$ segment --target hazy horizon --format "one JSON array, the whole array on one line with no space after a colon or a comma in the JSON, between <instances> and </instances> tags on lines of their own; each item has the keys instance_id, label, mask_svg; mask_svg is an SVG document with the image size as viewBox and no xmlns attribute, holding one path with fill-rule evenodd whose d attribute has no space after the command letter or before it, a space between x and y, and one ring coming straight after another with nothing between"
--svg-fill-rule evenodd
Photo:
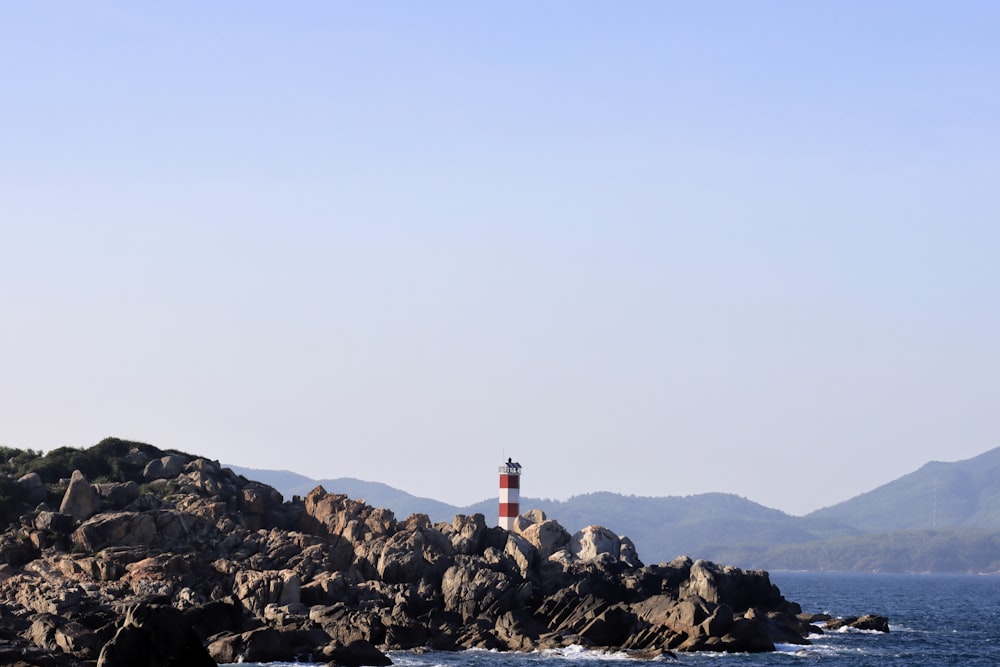
<instances>
[{"instance_id":1,"label":"hazy horizon","mask_svg":"<svg viewBox=\"0 0 1000 667\"><path fill-rule=\"evenodd\" d=\"M275 470L298 460L311 478L364 478L462 506L492 495L498 463L511 455L525 465L523 494L558 499L598 489L645 496L728 492L798 515L850 498L934 461L966 459L1000 445L1000 261L1000 101L997 3L504 3L177 3L153 5L96 1L7 4L0 30L5 102L0 108L0 305L0 444L22 448L87 447L110 435Z\"/></svg>"}]
</instances>

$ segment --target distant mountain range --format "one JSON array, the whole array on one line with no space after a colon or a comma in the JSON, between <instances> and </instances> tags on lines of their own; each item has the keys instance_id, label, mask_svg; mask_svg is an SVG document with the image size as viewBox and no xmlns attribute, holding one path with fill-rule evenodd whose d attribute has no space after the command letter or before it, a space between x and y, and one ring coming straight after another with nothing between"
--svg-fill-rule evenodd
<instances>
[{"instance_id":1,"label":"distant mountain range","mask_svg":"<svg viewBox=\"0 0 1000 667\"><path fill-rule=\"evenodd\" d=\"M712 493L681 497L641 497L602 492L580 495L561 501L521 497L522 510L540 509L572 532L591 524L603 525L631 538L645 562L664 562L682 554L754 568L779 569L923 572L1000 572L1000 446L974 458L952 463L932 462L896 480L838 504L798 518L732 494ZM348 478L316 480L288 471L258 470L229 465L237 473L276 487L286 498L306 494L317 485L394 511L401 519L413 513L425 513L434 521L451 521L455 514L481 513L493 521L498 501L493 498L462 508L431 499L417 497L384 484Z\"/></svg>"}]
</instances>

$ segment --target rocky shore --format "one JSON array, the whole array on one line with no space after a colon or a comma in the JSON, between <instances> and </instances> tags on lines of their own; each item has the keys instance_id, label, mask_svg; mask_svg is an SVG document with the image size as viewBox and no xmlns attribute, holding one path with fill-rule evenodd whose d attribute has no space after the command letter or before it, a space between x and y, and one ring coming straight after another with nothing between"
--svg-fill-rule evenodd
<instances>
[{"instance_id":1,"label":"rocky shore","mask_svg":"<svg viewBox=\"0 0 1000 667\"><path fill-rule=\"evenodd\" d=\"M450 523L432 524L424 514L397 521L392 512L316 488L304 498L285 501L273 488L241 477L214 461L110 438L88 450L50 452L46 457L19 452L2 463L0 487L11 523L0 536L0 663L18 665L160 666L303 660L341 665L391 664L383 650L457 650L475 648L521 651L577 645L630 651L643 658L678 651L762 652L774 650L776 643L805 644L820 622L847 622L870 629L889 630L883 616L840 620L804 614L796 603L785 600L766 574L683 557L665 564L643 565L630 540L593 525L572 535L540 511L523 514L512 532L489 526L482 515L458 516Z\"/></svg>"}]
</instances>

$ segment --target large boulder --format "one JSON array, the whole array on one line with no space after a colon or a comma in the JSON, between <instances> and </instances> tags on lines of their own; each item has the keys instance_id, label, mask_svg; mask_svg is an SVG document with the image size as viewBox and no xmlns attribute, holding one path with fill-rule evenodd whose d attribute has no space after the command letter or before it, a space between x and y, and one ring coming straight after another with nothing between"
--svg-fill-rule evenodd
<instances>
[{"instance_id":1,"label":"large boulder","mask_svg":"<svg viewBox=\"0 0 1000 667\"><path fill-rule=\"evenodd\" d=\"M233 592L236 598L250 614L262 619L269 604L282 606L301 602L301 580L298 574L292 570L270 571L241 570L236 573Z\"/></svg>"},{"instance_id":2,"label":"large boulder","mask_svg":"<svg viewBox=\"0 0 1000 667\"><path fill-rule=\"evenodd\" d=\"M129 481L125 482L116 482L96 484L95 486L98 494L108 507L116 509L123 509L139 497L139 489L137 485L134 481Z\"/></svg>"},{"instance_id":3,"label":"large boulder","mask_svg":"<svg viewBox=\"0 0 1000 667\"><path fill-rule=\"evenodd\" d=\"M157 459L150 460L143 470L143 477L148 480L165 479L171 479L175 478L182 473L187 461L184 457L177 455L167 455Z\"/></svg>"},{"instance_id":4,"label":"large boulder","mask_svg":"<svg viewBox=\"0 0 1000 667\"><path fill-rule=\"evenodd\" d=\"M451 525L452 530L449 534L454 551L459 554L474 554L480 551L487 528L484 515L479 513L469 516L460 514L455 516Z\"/></svg>"},{"instance_id":5,"label":"large boulder","mask_svg":"<svg viewBox=\"0 0 1000 667\"><path fill-rule=\"evenodd\" d=\"M568 546L571 553L578 559L582 561L598 560L601 556L606 554L615 560L619 558L621 551L621 539L613 532L602 526L591 525L574 534L571 538Z\"/></svg>"},{"instance_id":6,"label":"large boulder","mask_svg":"<svg viewBox=\"0 0 1000 667\"><path fill-rule=\"evenodd\" d=\"M330 660L339 667L359 667L368 666L381 667L393 664L391 659L366 640L355 640L346 645L335 644L324 650L324 656Z\"/></svg>"},{"instance_id":7,"label":"large boulder","mask_svg":"<svg viewBox=\"0 0 1000 667\"><path fill-rule=\"evenodd\" d=\"M98 658L97 667L172 667L179 664L188 667L216 667L216 662L212 659L192 625L182 612L170 606L139 604L128 609L122 624L111 641L103 647Z\"/></svg>"},{"instance_id":8,"label":"large boulder","mask_svg":"<svg viewBox=\"0 0 1000 667\"><path fill-rule=\"evenodd\" d=\"M567 530L555 520L544 520L537 523L533 523L526 527L520 534L524 538L538 550L539 557L544 560L565 547L569 544L571 537Z\"/></svg>"},{"instance_id":9,"label":"large boulder","mask_svg":"<svg viewBox=\"0 0 1000 667\"><path fill-rule=\"evenodd\" d=\"M441 588L444 599L445 611L458 613L467 621L489 610L497 614L507 610L523 607L530 599L532 588L530 582L517 582L505 573L471 563L467 565L456 565L448 568L444 575Z\"/></svg>"},{"instance_id":10,"label":"large boulder","mask_svg":"<svg viewBox=\"0 0 1000 667\"><path fill-rule=\"evenodd\" d=\"M43 481L37 472L30 472L18 478L16 483L25 492L29 503L34 504L42 503L46 500L48 493Z\"/></svg>"},{"instance_id":11,"label":"large boulder","mask_svg":"<svg viewBox=\"0 0 1000 667\"><path fill-rule=\"evenodd\" d=\"M423 556L424 538L421 529L412 531L400 531L386 541L379 556L376 567L380 578L386 583L395 584L413 583L419 579L424 562Z\"/></svg>"},{"instance_id":12,"label":"large boulder","mask_svg":"<svg viewBox=\"0 0 1000 667\"><path fill-rule=\"evenodd\" d=\"M833 619L826 623L824 627L829 630L839 630L845 628L849 628L886 633L890 632L888 620L885 616L877 615L864 615L859 617L847 617L839 619Z\"/></svg>"},{"instance_id":13,"label":"large boulder","mask_svg":"<svg viewBox=\"0 0 1000 667\"><path fill-rule=\"evenodd\" d=\"M71 476L69 484L64 494L60 507L59 513L71 515L75 521L83 521L94 515L100 509L100 498L96 490L86 479L81 471L75 470Z\"/></svg>"},{"instance_id":14,"label":"large boulder","mask_svg":"<svg viewBox=\"0 0 1000 667\"><path fill-rule=\"evenodd\" d=\"M97 657L101 644L100 640L92 630L79 623L54 614L38 614L31 618L31 626L25 634L26 638L39 647L50 651L68 654L78 658L91 660Z\"/></svg>"},{"instance_id":15,"label":"large boulder","mask_svg":"<svg viewBox=\"0 0 1000 667\"><path fill-rule=\"evenodd\" d=\"M726 602L739 612L753 606L769 610L784 607L785 601L776 587L770 582L768 572L745 570L730 566L720 566L709 561L697 560L691 566L687 581L680 587L679 596L694 595L712 603Z\"/></svg>"},{"instance_id":16,"label":"large boulder","mask_svg":"<svg viewBox=\"0 0 1000 667\"><path fill-rule=\"evenodd\" d=\"M73 543L86 552L95 552L110 546L131 546L152 544L157 536L156 522L150 513L122 512L112 512L98 515L84 522L72 535Z\"/></svg>"},{"instance_id":17,"label":"large boulder","mask_svg":"<svg viewBox=\"0 0 1000 667\"><path fill-rule=\"evenodd\" d=\"M60 534L67 534L72 530L73 522L73 517L67 514L49 511L43 511L38 513L35 518L33 524L37 530Z\"/></svg>"}]
</instances>

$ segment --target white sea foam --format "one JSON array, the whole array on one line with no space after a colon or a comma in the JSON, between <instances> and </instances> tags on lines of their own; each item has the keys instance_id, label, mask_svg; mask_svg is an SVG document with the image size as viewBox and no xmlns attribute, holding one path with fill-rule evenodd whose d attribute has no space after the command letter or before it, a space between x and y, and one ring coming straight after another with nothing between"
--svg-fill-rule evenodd
<instances>
[{"instance_id":1,"label":"white sea foam","mask_svg":"<svg viewBox=\"0 0 1000 667\"><path fill-rule=\"evenodd\" d=\"M557 657L569 660L631 660L627 652L620 651L606 652L586 648L580 645L575 644L562 648L544 649L535 653L548 657Z\"/></svg>"}]
</instances>

